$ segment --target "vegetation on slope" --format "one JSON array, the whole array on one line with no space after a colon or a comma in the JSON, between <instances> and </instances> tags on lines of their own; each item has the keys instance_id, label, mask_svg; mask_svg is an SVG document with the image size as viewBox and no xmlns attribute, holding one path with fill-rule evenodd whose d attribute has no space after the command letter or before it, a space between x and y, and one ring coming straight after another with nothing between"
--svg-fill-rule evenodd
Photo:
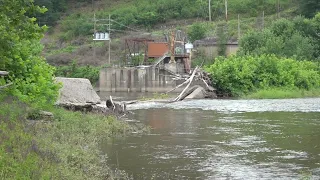
<instances>
[{"instance_id":1,"label":"vegetation on slope","mask_svg":"<svg viewBox=\"0 0 320 180\"><path fill-rule=\"evenodd\" d=\"M240 44L240 51L237 53L244 55L252 54L256 55L265 54L275 54L279 56L286 57L291 57L296 59L301 60L307 59L312 60L320 59L320 38L319 34L320 28L320 12L314 18L310 19L304 19L303 17L299 16L290 21L286 19L280 19L274 22L271 27L266 29L262 31L253 31L248 33L241 39Z\"/></svg>"},{"instance_id":2,"label":"vegetation on slope","mask_svg":"<svg viewBox=\"0 0 320 180\"><path fill-rule=\"evenodd\" d=\"M46 119L39 119L39 110L35 109L33 104L25 104L15 98L8 96L1 96L0 102L0 179L128 179L127 174L121 171L114 171L109 168L106 161L106 157L100 150L99 143L103 140L116 136L122 136L133 131L132 127L125 123L117 120L113 117L107 117L102 115L86 114L78 112L72 112L57 108L40 108L50 110L55 117Z\"/></svg>"},{"instance_id":3,"label":"vegetation on slope","mask_svg":"<svg viewBox=\"0 0 320 180\"><path fill-rule=\"evenodd\" d=\"M107 7L103 10L96 8L95 13L97 19L106 19L102 22L106 24L109 14L114 21L111 28L117 30L124 30L126 26L138 26L138 27L150 29L157 24L165 23L171 20L188 19L197 18L201 20L208 20L208 1L178 0L160 0L156 1L146 0L139 0L134 2L132 1L113 7ZM276 7L277 1L273 0L264 1L246 0L230 0L228 12L229 14L229 19L235 19L238 13L243 17L260 16L264 10L266 15L275 14L277 11ZM63 36L67 41L75 37L89 35L93 34L93 20L92 22L93 15L92 8L89 13L75 12L64 18L61 24L61 27L65 34ZM213 20L219 20L224 19L225 10L224 9L224 1L212 1L211 7L212 15L211 14ZM292 6L290 2L283 0L280 5L284 10ZM99 26L97 30L106 30L107 26ZM90 6L91 4L86 5Z\"/></svg>"},{"instance_id":4,"label":"vegetation on slope","mask_svg":"<svg viewBox=\"0 0 320 180\"><path fill-rule=\"evenodd\" d=\"M231 96L241 96L253 93L255 94L248 97L269 97L273 93L273 97L279 98L309 96L319 96L320 92L320 65L318 47L319 49L319 38L318 36L320 21L319 22L320 12L312 19L305 19L298 17L291 21L281 19L273 23L271 27L261 32L253 32L249 33L242 38L240 42L240 50L236 56L232 56L228 58L222 57L216 58L213 64L207 67L207 71L211 73L215 84L219 93Z\"/></svg>"},{"instance_id":5,"label":"vegetation on slope","mask_svg":"<svg viewBox=\"0 0 320 180\"><path fill-rule=\"evenodd\" d=\"M46 10L32 4L32 0L0 0L0 70L5 70L9 72L9 77L0 77L0 85L12 82L12 85L4 89L0 89L0 179L128 179L128 175L123 172L110 170L106 162L106 158L99 149L99 143L103 140L116 136L122 136L135 130L125 122L118 121L115 117L85 113L67 111L53 106L57 98L59 86L54 80L54 67L50 66L40 54L42 49L40 42L45 27L39 27L32 16ZM40 110L46 110L53 113L53 117L45 117L41 116Z\"/></svg>"},{"instance_id":6,"label":"vegetation on slope","mask_svg":"<svg viewBox=\"0 0 320 180\"><path fill-rule=\"evenodd\" d=\"M92 84L95 84L99 79L99 73L101 68L102 70L102 67L96 66L86 65L88 66L79 66L76 61L73 61L70 65L64 66L57 66L56 69L57 67L55 74L57 77L61 77L80 78L84 78L89 79Z\"/></svg>"}]
</instances>

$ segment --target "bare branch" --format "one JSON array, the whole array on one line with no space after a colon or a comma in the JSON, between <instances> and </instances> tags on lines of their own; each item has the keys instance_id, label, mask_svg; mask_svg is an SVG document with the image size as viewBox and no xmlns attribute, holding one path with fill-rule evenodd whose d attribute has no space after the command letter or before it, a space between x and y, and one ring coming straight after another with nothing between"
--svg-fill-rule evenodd
<instances>
[{"instance_id":1,"label":"bare branch","mask_svg":"<svg viewBox=\"0 0 320 180\"><path fill-rule=\"evenodd\" d=\"M187 80L174 88L166 92L167 93L171 92L176 89L182 86L190 81L190 79L187 79Z\"/></svg>"},{"instance_id":2,"label":"bare branch","mask_svg":"<svg viewBox=\"0 0 320 180\"><path fill-rule=\"evenodd\" d=\"M183 91L179 94L177 98L174 99L174 101L179 101L184 93L189 87L193 80L196 73L198 69L198 65L194 70L190 78L189 79L189 83L188 84Z\"/></svg>"},{"instance_id":3,"label":"bare branch","mask_svg":"<svg viewBox=\"0 0 320 180\"><path fill-rule=\"evenodd\" d=\"M0 86L0 89L6 88L7 87L13 84L14 83L10 83L3 86Z\"/></svg>"},{"instance_id":4,"label":"bare branch","mask_svg":"<svg viewBox=\"0 0 320 180\"><path fill-rule=\"evenodd\" d=\"M0 76L5 76L9 74L9 72L5 71L0 71Z\"/></svg>"}]
</instances>

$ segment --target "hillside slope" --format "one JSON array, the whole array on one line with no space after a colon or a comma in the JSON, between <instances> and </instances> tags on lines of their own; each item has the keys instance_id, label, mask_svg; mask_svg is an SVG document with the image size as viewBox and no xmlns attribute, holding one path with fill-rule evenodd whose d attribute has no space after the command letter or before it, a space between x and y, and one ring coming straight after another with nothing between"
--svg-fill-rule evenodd
<instances>
[{"instance_id":1,"label":"hillside slope","mask_svg":"<svg viewBox=\"0 0 320 180\"><path fill-rule=\"evenodd\" d=\"M209 10L207 1L182 0L159 0L155 1L149 0L123 0L111 1L113 0L87 1L84 0L80 1L67 1L65 4L67 10L60 14L61 18L51 27L42 42L45 46L44 55L50 64L57 65L66 65L73 61L77 61L81 65L103 65L108 63L108 42L94 42L92 35L94 31L94 14L96 18L96 31L107 31L109 22L107 17L111 14L111 59L113 64L117 64L125 58L124 49L124 38L143 37L155 39L161 41L165 40L163 34L168 32L171 29L179 29L186 32L193 23L199 23L205 28L206 32L205 36L217 36L217 27L222 25L228 27L227 36L234 39L238 39L238 14L240 18L240 26L241 34L251 30L261 29L271 24L271 22L280 17L292 18L297 11L297 5L292 5L291 1L300 1L298 0L281 0L279 4L274 0L259 1L253 0L228 0L228 21L226 25L225 20L225 11L224 0L211 2L211 14L212 22L209 22Z\"/></svg>"}]
</instances>

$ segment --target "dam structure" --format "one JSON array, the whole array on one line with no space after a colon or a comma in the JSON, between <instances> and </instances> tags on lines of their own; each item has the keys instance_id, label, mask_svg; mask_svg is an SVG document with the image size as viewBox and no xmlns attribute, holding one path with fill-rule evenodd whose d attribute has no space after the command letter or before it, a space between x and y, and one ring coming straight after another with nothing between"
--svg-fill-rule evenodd
<instances>
[{"instance_id":1,"label":"dam structure","mask_svg":"<svg viewBox=\"0 0 320 180\"><path fill-rule=\"evenodd\" d=\"M162 92L160 93L166 92L172 89L180 84L184 82L184 80L173 80L171 76L175 73L180 74L184 74L184 68L178 63L173 64L166 64L167 68L161 68L153 66L124 67L118 68L113 67L111 68L105 68L100 70L99 85L99 90L109 92ZM175 93L180 91L185 87L183 86L180 88L176 88ZM170 73L170 65L172 70L176 70ZM197 83L196 81L192 84Z\"/></svg>"}]
</instances>

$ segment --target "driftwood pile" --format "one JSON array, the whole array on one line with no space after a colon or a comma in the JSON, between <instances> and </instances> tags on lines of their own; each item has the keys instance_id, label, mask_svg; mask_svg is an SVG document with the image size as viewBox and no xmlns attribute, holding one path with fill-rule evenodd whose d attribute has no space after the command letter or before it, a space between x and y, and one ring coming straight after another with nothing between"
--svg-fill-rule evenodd
<instances>
[{"instance_id":1,"label":"driftwood pile","mask_svg":"<svg viewBox=\"0 0 320 180\"><path fill-rule=\"evenodd\" d=\"M173 101L173 102L182 100L186 98L187 96L196 91L204 93L203 99L208 97L213 98L217 97L214 91L217 90L211 86L211 81L210 74L209 74L205 72L198 66L192 71L191 75L182 75L178 74L172 75L172 79L175 80L185 80L184 82L172 89L166 92L167 93L171 92L178 88L182 87L183 85L187 85L186 86L182 91ZM198 85L189 88L193 81L202 81L205 85L205 87L202 87Z\"/></svg>"}]
</instances>

